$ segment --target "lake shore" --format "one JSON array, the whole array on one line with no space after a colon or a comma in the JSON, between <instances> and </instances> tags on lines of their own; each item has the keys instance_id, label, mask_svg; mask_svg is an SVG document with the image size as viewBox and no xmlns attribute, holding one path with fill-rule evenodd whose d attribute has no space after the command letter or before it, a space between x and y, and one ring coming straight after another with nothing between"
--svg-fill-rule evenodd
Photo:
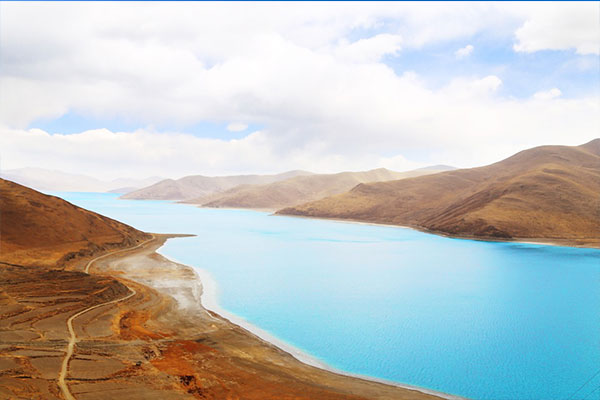
<instances>
[{"instance_id":1,"label":"lake shore","mask_svg":"<svg viewBox=\"0 0 600 400\"><path fill-rule=\"evenodd\" d=\"M161 315L157 320L162 325L176 329L185 319L185 331L194 326L200 328L209 324L212 335L220 337L218 344L226 353L245 353L244 358L260 365L261 369L273 364L277 364L277 376L293 377L294 382L290 387L307 385L328 388L334 392L358 395L362 398L385 399L461 399L459 397L436 392L431 390L358 376L335 370L250 324L218 307L209 276L203 276L193 268L169 259L156 252L166 241L179 235L156 235L156 240L149 245L112 259L109 257L100 264L101 272L113 274L149 287L162 295L175 301L177 306L171 309L169 313ZM235 338L231 339L231 332L235 332ZM265 399L271 398L266 391ZM321 398L316 393L313 398Z\"/></svg>"},{"instance_id":2,"label":"lake shore","mask_svg":"<svg viewBox=\"0 0 600 400\"><path fill-rule=\"evenodd\" d=\"M278 214L272 211L271 216L310 219L319 219L343 223L369 225L408 229L453 239L470 240L487 242L514 243L531 244L552 246L600 249L600 238L582 238L578 239L562 238L523 238L519 237L509 238L500 238L453 234L441 231L432 230L414 225L405 225L373 222L351 219L320 217L285 214ZM256 212L262 210L252 210Z\"/></svg>"},{"instance_id":3,"label":"lake shore","mask_svg":"<svg viewBox=\"0 0 600 400\"><path fill-rule=\"evenodd\" d=\"M277 209L250 208L222 207L204 207L197 204L187 203L180 201L179 204L184 204L200 208L204 208L222 210L241 210L268 213L273 216L280 217L287 217L313 219L321 219L345 223L392 227L397 228L405 228L444 237L455 239L476 240L476 241L493 242L519 243L567 247L590 248L600 249L600 238L583 238L579 239L561 238L523 238L519 237L511 238L501 238L454 234L429 229L415 225L405 225L373 222L354 219L331 218L286 214L277 214Z\"/></svg>"},{"instance_id":4,"label":"lake shore","mask_svg":"<svg viewBox=\"0 0 600 400\"><path fill-rule=\"evenodd\" d=\"M418 388L396 386L336 373L304 363L288 352L202 306L203 286L194 268L171 261L155 252L167 239L183 235L158 235L152 240L136 245L100 252L91 257L76 260L64 270L52 270L4 263L0 273L2 286L0 308L3 318L0 337L0 398L39 398L58 400L62 398L60 387L78 400L101 400L113 395L149 400L212 399L277 400L283 398L296 399L359 400L372 399L425 400L457 398ZM71 355L65 359L65 349L73 345Z\"/></svg>"},{"instance_id":5,"label":"lake shore","mask_svg":"<svg viewBox=\"0 0 600 400\"><path fill-rule=\"evenodd\" d=\"M201 307L248 331L250 334L254 335L270 345L273 345L286 352L302 363L337 374L357 379L370 381L409 390L416 391L448 400L460 400L465 398L415 386L404 384L368 376L353 373L333 368L324 362L285 342L238 316L225 310L218 304L217 295L217 284L207 271L186 265L178 261L163 254L157 248L156 252L176 265L180 268L186 269L191 268L196 276L199 286L201 286L200 303ZM183 300L185 304L188 301Z\"/></svg>"}]
</instances>

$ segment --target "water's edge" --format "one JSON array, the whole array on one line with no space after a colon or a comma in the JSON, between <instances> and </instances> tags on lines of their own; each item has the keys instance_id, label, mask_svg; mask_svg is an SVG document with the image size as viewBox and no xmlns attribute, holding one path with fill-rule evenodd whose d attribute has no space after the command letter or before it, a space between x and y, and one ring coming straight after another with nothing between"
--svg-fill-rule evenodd
<instances>
[{"instance_id":1,"label":"water's edge","mask_svg":"<svg viewBox=\"0 0 600 400\"><path fill-rule=\"evenodd\" d=\"M174 298L189 316L235 330L265 348L269 347L293 365L325 372L332 371L348 385L368 385L377 392L378 379L401 392L418 394L421 388L444 397L443 392L474 399L566 398L596 373L600 353L596 349L600 316L597 310L600 250L578 248L564 243L534 243L530 240L492 241L451 237L409 227L360 221L281 216L250 210L225 210L191 207L166 201L140 202L117 200L113 194L60 193L74 203L152 233L187 232L196 238L168 242L159 250L184 263L171 266L180 271L171 279L161 274L146 282ZM598 385L593 379L584 389Z\"/></svg>"},{"instance_id":2,"label":"water's edge","mask_svg":"<svg viewBox=\"0 0 600 400\"><path fill-rule=\"evenodd\" d=\"M206 270L185 264L166 254L160 251L164 244L155 251L159 254L174 263L186 266L192 270L201 289L200 300L200 306L211 312L215 313L229 322L242 328L266 342L289 354L297 360L305 364L337 374L350 377L384 384L397 387L417 391L426 394L434 395L447 400L466 400L467 398L413 385L404 384L384 379L349 372L334 368L324 362L300 349L280 339L268 332L256 326L244 319L224 309L218 304L217 297L217 293L218 287L216 282ZM175 238L170 238L166 240L177 239Z\"/></svg>"},{"instance_id":3,"label":"water's edge","mask_svg":"<svg viewBox=\"0 0 600 400\"><path fill-rule=\"evenodd\" d=\"M579 243L578 239L560 238L524 238L520 237L508 238L500 238L455 234L426 228L416 225L404 225L366 221L358 219L348 219L328 217L322 217L286 214L277 214L277 212L273 212L268 215L274 217L280 217L322 220L350 224L355 224L371 226L378 226L396 228L409 229L414 231L451 239L498 243L511 243L535 245L572 248L581 248L600 249L600 243L598 243L596 238L581 238L585 242ZM229 208L233 210L249 210L242 208ZM199 207L203 209L209 207Z\"/></svg>"}]
</instances>

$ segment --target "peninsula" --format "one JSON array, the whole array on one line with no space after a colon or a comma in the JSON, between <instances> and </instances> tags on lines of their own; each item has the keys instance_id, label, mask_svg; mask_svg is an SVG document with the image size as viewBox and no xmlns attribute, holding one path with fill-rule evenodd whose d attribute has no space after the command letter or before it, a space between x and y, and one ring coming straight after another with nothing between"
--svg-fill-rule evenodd
<instances>
[{"instance_id":1,"label":"peninsula","mask_svg":"<svg viewBox=\"0 0 600 400\"><path fill-rule=\"evenodd\" d=\"M202 285L192 268L168 260L155 252L170 236L145 233L119 222L73 205L59 198L46 195L6 180L0 180L2 218L0 249L0 398L106 399L108 395L131 399L390 399L436 399L436 394L342 375L302 363L288 353L201 306Z\"/></svg>"},{"instance_id":2,"label":"peninsula","mask_svg":"<svg viewBox=\"0 0 600 400\"><path fill-rule=\"evenodd\" d=\"M531 240L573 245L600 246L600 138L579 146L542 146L522 151L502 161L483 167L443 172L431 175L386 182L360 184L346 193L279 210L276 214L339 219L408 226L427 231L453 236L495 240Z\"/></svg>"}]
</instances>

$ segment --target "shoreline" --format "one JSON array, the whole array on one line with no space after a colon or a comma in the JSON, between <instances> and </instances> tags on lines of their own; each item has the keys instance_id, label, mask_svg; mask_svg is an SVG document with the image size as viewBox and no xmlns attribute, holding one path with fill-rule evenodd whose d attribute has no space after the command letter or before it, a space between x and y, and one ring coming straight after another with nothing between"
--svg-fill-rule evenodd
<instances>
[{"instance_id":1,"label":"shoreline","mask_svg":"<svg viewBox=\"0 0 600 400\"><path fill-rule=\"evenodd\" d=\"M299 215L285 214L276 214L280 210L269 208L220 207L205 207L199 204L189 203L173 200L162 200L180 204L187 205L202 209L221 210L250 211L259 212L278 217L290 217L332 221L346 223L409 229L421 232L452 239L469 240L485 242L510 243L530 244L560 247L585 248L600 249L600 238L584 238L580 239L558 238L523 238L519 237L511 238L499 238L452 234L441 231L432 230L415 225L404 225L347 219Z\"/></svg>"},{"instance_id":2,"label":"shoreline","mask_svg":"<svg viewBox=\"0 0 600 400\"><path fill-rule=\"evenodd\" d=\"M349 377L396 387L420 392L424 394L433 395L448 400L466 400L466 398L456 395L446 393L422 387L397 382L375 377L353 373L331 367L327 363L280 339L268 332L240 317L224 309L218 304L217 297L218 285L208 271L181 262L159 251L164 245L164 243L154 251L173 263L189 268L194 274L201 288L200 301L200 307L204 308L207 312L216 314L226 321L243 329L269 344L274 346L290 355L298 361L304 364L343 376ZM168 237L168 240L178 237Z\"/></svg>"},{"instance_id":3,"label":"shoreline","mask_svg":"<svg viewBox=\"0 0 600 400\"><path fill-rule=\"evenodd\" d=\"M365 221L350 219L333 218L285 214L277 214L275 211L268 216L281 217L286 217L307 219L324 220L352 224L356 224L408 229L451 239L466 240L485 242L507 243L530 244L558 247L600 249L600 238L588 238L578 239L585 242L580 244L577 239L559 238L504 238L483 237L464 235L455 235L440 231L431 230L419 226L403 225Z\"/></svg>"},{"instance_id":4,"label":"shoreline","mask_svg":"<svg viewBox=\"0 0 600 400\"><path fill-rule=\"evenodd\" d=\"M585 248L600 249L600 238L583 238L579 239L559 238L521 238L523 237L507 238L482 237L476 236L452 234L441 231L432 230L415 225L405 225L365 221L352 219L335 218L285 214L277 214L278 210L269 208L218 207L205 207L199 204L187 203L179 201L175 203L189 205L201 209L224 210L250 211L266 213L270 216L281 217L290 217L321 220L326 220L345 223L388 227L409 229L438 236L454 239L469 240L485 242L512 243L530 244L560 247Z\"/></svg>"},{"instance_id":5,"label":"shoreline","mask_svg":"<svg viewBox=\"0 0 600 400\"><path fill-rule=\"evenodd\" d=\"M247 330L261 339L283 350L291 355L299 361L315 367L329 370L328 366L316 358L311 356L290 344L276 337L264 330L252 324L243 318L236 315L224 309L218 304L217 297L218 284L206 270L188 265L176 259L161 252L159 247L156 252L168 260L176 264L182 265L192 270L201 288L200 300L200 304L204 309L221 317L238 326Z\"/></svg>"}]
</instances>

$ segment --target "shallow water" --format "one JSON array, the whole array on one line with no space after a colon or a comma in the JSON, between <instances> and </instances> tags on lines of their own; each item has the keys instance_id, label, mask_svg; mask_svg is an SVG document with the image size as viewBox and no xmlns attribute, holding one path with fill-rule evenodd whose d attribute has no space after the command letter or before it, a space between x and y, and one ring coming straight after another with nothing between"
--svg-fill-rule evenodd
<instances>
[{"instance_id":1,"label":"shallow water","mask_svg":"<svg viewBox=\"0 0 600 400\"><path fill-rule=\"evenodd\" d=\"M345 371L390 380L477 399L597 399L600 394L600 374L577 392L580 387L600 369L600 250L511 243L497 243L445 238L408 229L276 216L254 211L203 209L165 202L118 200L114 194L54 193L74 203L148 231L166 233L194 233L197 237L172 239L161 249L161 253L207 272L218 285L217 300L221 307L332 366Z\"/></svg>"}]
</instances>

